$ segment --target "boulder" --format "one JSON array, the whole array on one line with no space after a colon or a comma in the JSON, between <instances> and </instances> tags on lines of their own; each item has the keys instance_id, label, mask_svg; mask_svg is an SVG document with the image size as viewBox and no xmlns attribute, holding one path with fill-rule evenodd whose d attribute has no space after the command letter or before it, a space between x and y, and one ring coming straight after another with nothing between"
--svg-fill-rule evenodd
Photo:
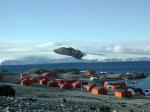
<instances>
[{"instance_id":1,"label":"boulder","mask_svg":"<svg viewBox=\"0 0 150 112\"><path fill-rule=\"evenodd\" d=\"M16 92L12 87L13 86L7 85L1 85L0 88L0 96L5 96L14 97Z\"/></svg>"}]
</instances>

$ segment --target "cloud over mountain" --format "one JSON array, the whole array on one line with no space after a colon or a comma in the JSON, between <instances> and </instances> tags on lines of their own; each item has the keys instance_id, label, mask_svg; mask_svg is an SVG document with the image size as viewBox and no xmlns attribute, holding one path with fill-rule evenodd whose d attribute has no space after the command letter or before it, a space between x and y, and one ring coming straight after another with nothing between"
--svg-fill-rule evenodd
<instances>
[{"instance_id":1,"label":"cloud over mountain","mask_svg":"<svg viewBox=\"0 0 150 112\"><path fill-rule=\"evenodd\" d=\"M88 41L82 42L81 41L75 42L71 42L67 41L61 42L11 42L1 41L0 44L0 62L2 62L4 60L13 60L24 57L29 57L33 56L38 57L43 57L47 58L48 57L52 59L64 59L67 57L65 56L59 55L52 53L53 50L60 47L72 47L76 49L78 49L85 53L89 54L105 54L109 55L110 54L114 54L109 56L113 56L116 58L130 57L135 58L138 56L139 57L150 57L150 42L141 42L140 44L138 43L131 43L127 44L123 43L115 43L110 44L98 42L86 42ZM103 59L108 58L110 57L106 56L103 55ZM94 56L94 58L99 58L96 56ZM91 55L90 58L92 58Z\"/></svg>"}]
</instances>

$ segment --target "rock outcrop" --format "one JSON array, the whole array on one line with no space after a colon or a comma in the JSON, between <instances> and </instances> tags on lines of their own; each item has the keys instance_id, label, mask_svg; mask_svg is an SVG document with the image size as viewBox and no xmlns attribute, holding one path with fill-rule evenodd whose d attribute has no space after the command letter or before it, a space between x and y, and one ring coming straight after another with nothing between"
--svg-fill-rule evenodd
<instances>
[{"instance_id":1,"label":"rock outcrop","mask_svg":"<svg viewBox=\"0 0 150 112\"><path fill-rule=\"evenodd\" d=\"M15 90L9 85L1 85L0 88L0 96L5 96L14 97L15 95Z\"/></svg>"},{"instance_id":2,"label":"rock outcrop","mask_svg":"<svg viewBox=\"0 0 150 112\"><path fill-rule=\"evenodd\" d=\"M79 50L77 50L71 47L68 48L64 47L60 47L62 48L54 49L54 52L59 54L64 55L71 56L77 59L81 59L84 55L84 53L83 53Z\"/></svg>"}]
</instances>

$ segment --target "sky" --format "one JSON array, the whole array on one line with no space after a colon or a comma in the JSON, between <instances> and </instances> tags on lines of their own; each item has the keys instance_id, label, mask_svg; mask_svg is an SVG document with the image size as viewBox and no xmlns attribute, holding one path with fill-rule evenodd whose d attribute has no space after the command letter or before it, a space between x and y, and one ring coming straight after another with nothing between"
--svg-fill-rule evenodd
<instances>
[{"instance_id":1,"label":"sky","mask_svg":"<svg viewBox=\"0 0 150 112\"><path fill-rule=\"evenodd\" d=\"M80 40L99 41L124 41L145 40L149 40L150 36L150 4L150 0L0 0L0 40L25 41L68 41Z\"/></svg>"},{"instance_id":2,"label":"sky","mask_svg":"<svg viewBox=\"0 0 150 112\"><path fill-rule=\"evenodd\" d=\"M0 55L1 53L0 60L22 56L31 53L33 56L33 51L36 51L35 55L45 52L49 53L49 51L56 47L65 46L72 46L76 48L82 49L87 52L106 52L121 53L146 54L150 54L150 0L0 0Z\"/></svg>"}]
</instances>

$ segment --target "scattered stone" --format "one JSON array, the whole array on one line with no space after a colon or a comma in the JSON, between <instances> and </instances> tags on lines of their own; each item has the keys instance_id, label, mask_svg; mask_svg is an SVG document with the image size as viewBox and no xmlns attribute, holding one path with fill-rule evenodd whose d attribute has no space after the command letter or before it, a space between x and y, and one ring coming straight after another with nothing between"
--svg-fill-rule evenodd
<instances>
[{"instance_id":1,"label":"scattered stone","mask_svg":"<svg viewBox=\"0 0 150 112\"><path fill-rule=\"evenodd\" d=\"M94 107L90 107L90 110L96 110L96 108Z\"/></svg>"},{"instance_id":2,"label":"scattered stone","mask_svg":"<svg viewBox=\"0 0 150 112\"><path fill-rule=\"evenodd\" d=\"M63 100L64 103L67 102L67 101L64 97Z\"/></svg>"},{"instance_id":3,"label":"scattered stone","mask_svg":"<svg viewBox=\"0 0 150 112\"><path fill-rule=\"evenodd\" d=\"M36 102L37 100L38 99L29 98L28 100L32 102Z\"/></svg>"}]
</instances>

